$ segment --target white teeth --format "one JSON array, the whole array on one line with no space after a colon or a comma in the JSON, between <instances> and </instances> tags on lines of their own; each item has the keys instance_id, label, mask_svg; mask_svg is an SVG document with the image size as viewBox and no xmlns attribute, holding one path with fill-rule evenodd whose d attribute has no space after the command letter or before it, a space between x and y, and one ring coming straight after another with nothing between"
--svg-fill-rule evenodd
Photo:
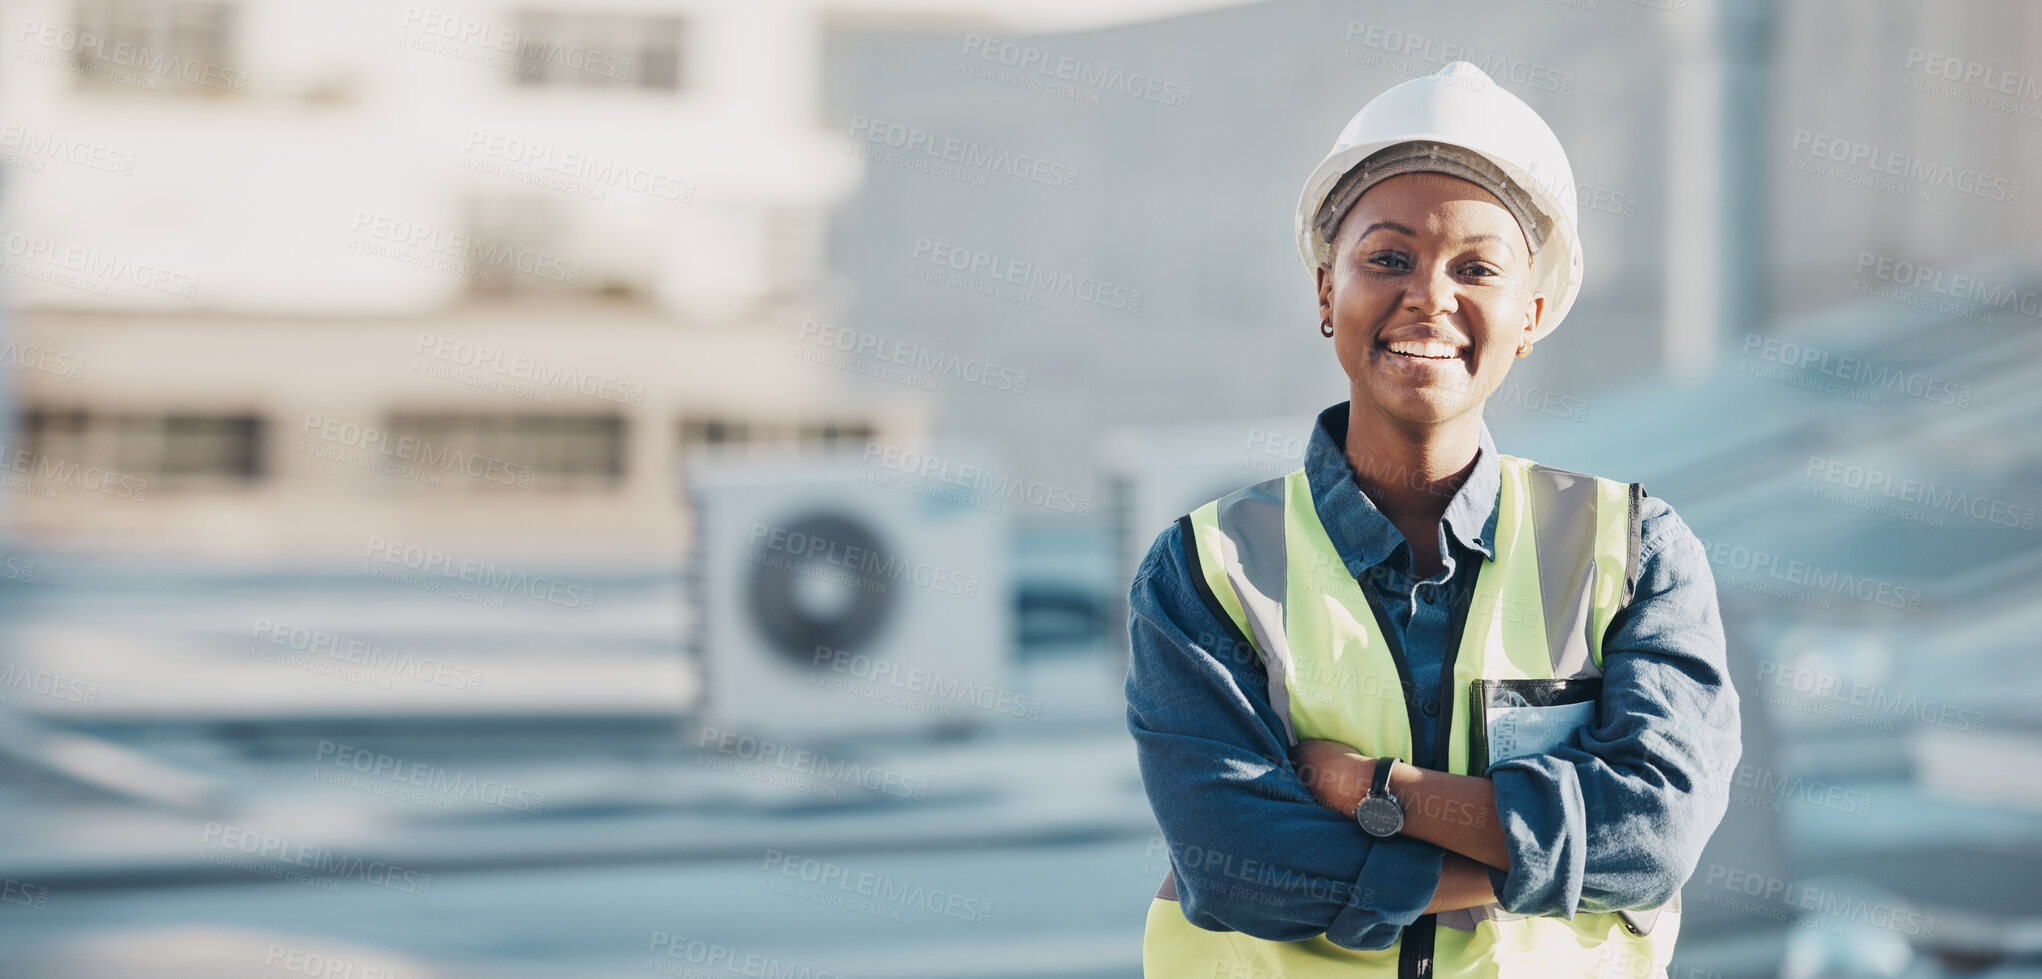
<instances>
[{"instance_id":1,"label":"white teeth","mask_svg":"<svg viewBox=\"0 0 2042 979\"><path fill-rule=\"evenodd\" d=\"M1388 349L1395 353L1432 359L1449 359L1459 356L1456 348L1448 344L1429 341L1397 341L1387 344Z\"/></svg>"}]
</instances>

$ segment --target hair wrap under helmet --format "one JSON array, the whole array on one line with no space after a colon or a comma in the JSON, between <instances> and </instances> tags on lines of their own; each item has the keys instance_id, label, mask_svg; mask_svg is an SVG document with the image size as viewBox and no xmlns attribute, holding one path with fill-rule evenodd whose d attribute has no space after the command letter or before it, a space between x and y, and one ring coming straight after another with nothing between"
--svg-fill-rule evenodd
<instances>
[{"instance_id":1,"label":"hair wrap under helmet","mask_svg":"<svg viewBox=\"0 0 2042 979\"><path fill-rule=\"evenodd\" d=\"M1531 254L1535 256L1550 236L1553 222L1498 166L1476 153L1455 145L1426 140L1413 140L1381 149L1346 172L1321 205L1313 228L1325 246L1328 260L1341 222L1366 190L1391 177L1414 172L1440 173L1477 184L1499 199L1513 215L1524 234Z\"/></svg>"}]
</instances>

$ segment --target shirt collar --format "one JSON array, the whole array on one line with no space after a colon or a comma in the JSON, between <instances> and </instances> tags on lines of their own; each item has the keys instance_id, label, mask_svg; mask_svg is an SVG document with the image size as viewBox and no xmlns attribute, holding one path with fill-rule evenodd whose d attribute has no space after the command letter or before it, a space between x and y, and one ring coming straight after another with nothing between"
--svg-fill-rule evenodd
<instances>
[{"instance_id":1,"label":"shirt collar","mask_svg":"<svg viewBox=\"0 0 2042 979\"><path fill-rule=\"evenodd\" d=\"M1317 514L1352 576L1385 562L1405 540L1403 536L1361 489L1345 448L1350 404L1344 401L1319 413L1306 453L1305 468ZM1449 538L1493 561L1496 517L1500 498L1500 463L1492 436L1484 421L1480 426L1479 446L1473 470L1447 506L1443 519Z\"/></svg>"}]
</instances>

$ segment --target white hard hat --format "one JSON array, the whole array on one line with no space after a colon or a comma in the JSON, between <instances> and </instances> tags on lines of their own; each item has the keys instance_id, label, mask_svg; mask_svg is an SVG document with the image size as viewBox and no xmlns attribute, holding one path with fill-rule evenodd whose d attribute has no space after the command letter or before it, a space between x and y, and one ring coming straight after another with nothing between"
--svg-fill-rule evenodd
<instances>
[{"instance_id":1,"label":"white hard hat","mask_svg":"<svg viewBox=\"0 0 2042 979\"><path fill-rule=\"evenodd\" d=\"M1578 235L1576 190L1570 164L1557 137L1530 105L1502 88L1472 62L1454 61L1431 75L1405 81L1379 94L1354 115L1302 188L1295 227L1300 254L1310 272L1327 260L1328 243L1315 226L1322 203L1353 167L1382 150L1403 143L1445 144L1424 151L1444 150L1437 167L1401 160L1393 172L1436 169L1484 182L1472 172L1483 160L1500 170L1511 186L1491 186L1519 218L1533 249L1533 287L1548 298L1534 341L1551 332L1571 308L1580 286L1584 261ZM1527 200L1540 213L1528 224L1522 206ZM1473 151L1472 161L1458 150Z\"/></svg>"}]
</instances>

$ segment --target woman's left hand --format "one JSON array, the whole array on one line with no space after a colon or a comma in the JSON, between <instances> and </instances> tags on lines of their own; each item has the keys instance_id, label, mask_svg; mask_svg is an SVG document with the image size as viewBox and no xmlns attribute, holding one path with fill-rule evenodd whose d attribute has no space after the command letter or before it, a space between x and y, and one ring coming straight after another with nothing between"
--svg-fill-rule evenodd
<instances>
[{"instance_id":1,"label":"woman's left hand","mask_svg":"<svg viewBox=\"0 0 2042 979\"><path fill-rule=\"evenodd\" d=\"M1374 773L1374 761L1342 742L1320 739L1304 739L1292 750L1292 758L1301 779L1321 805L1346 815L1351 815L1367 792Z\"/></svg>"}]
</instances>

